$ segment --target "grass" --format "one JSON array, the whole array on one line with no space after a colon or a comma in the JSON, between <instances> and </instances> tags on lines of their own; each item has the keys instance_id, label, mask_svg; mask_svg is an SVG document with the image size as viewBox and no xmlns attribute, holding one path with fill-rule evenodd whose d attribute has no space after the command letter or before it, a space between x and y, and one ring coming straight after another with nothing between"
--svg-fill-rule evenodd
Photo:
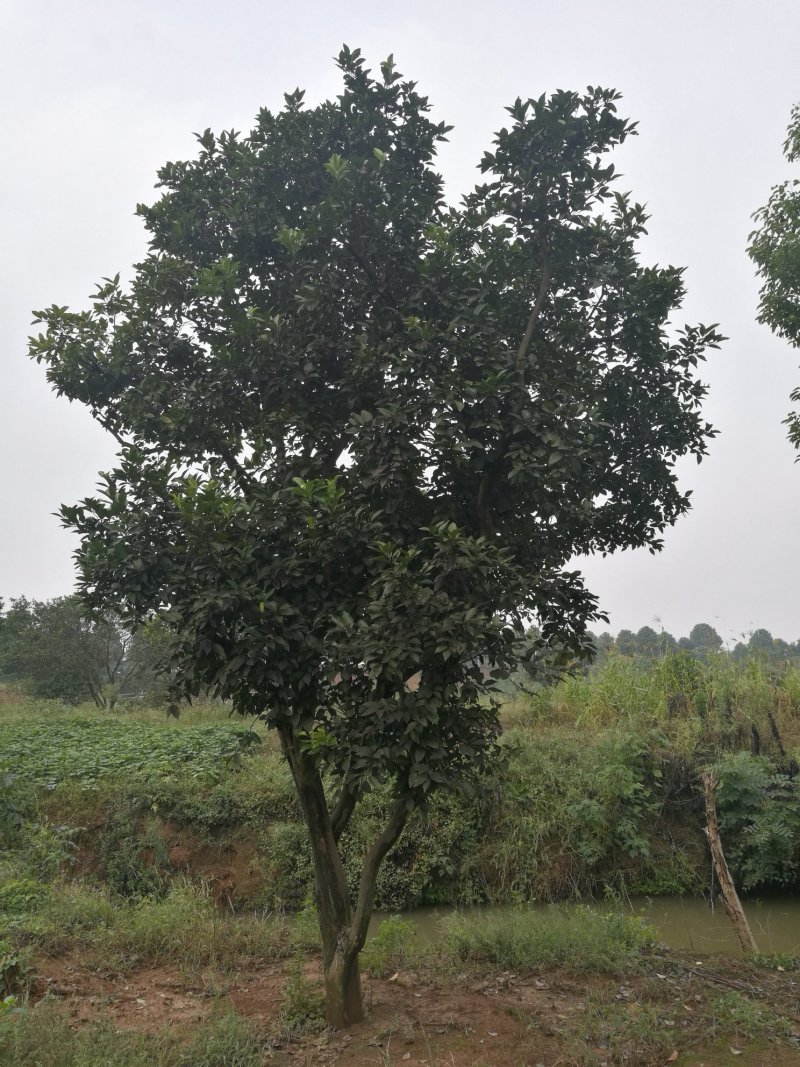
<instances>
[{"instance_id":1,"label":"grass","mask_svg":"<svg viewBox=\"0 0 800 1067\"><path fill-rule=\"evenodd\" d=\"M309 898L311 871L290 777L271 735L251 745L252 732L217 706L193 710L176 723L146 709L116 714L23 704L0 710L0 923L7 934L6 994L18 997L0 1010L0 1064L139 1067L261 1063L269 1042L315 1031L321 1026L319 991L301 963L319 950L314 909L282 915ZM595 673L516 700L503 711L508 769L471 799L441 796L414 817L381 871L377 905L393 911L425 903L520 903L597 895L610 885L623 891L688 891L706 882L701 803L692 778L707 761L738 769L726 775L729 797L729 857L755 871L800 870L796 787L774 780L783 760L769 721L775 722L789 759L800 751L800 676L795 670L773 677L761 665L673 658L648 667L613 658ZM617 910L511 908L482 915L455 914L444 921L441 943L422 950L405 919L388 919L365 948L362 965L376 982L410 970L432 981L451 981L454 974L558 972L584 976L596 992L568 1041L574 1063L599 1063L580 1050L595 1041L608 1063L628 1062L637 1047L659 1063L671 1054L678 1024L696 1045L731 1034L764 1041L786 1036L786 1025L765 1001L715 989L690 1029L656 982L639 1006L614 991L631 978L646 992L651 930ZM128 975L145 966L171 967L220 989L267 962L282 970L287 981L284 1001L268 1033L224 1011L215 1011L194 1037L188 1033L120 1034L101 1020L73 1032L52 1000L25 1004L26 969L38 956L73 954L85 965ZM217 909L207 887L171 868L164 844L175 828L219 849L246 841L256 848L263 909L237 913ZM343 840L348 877L355 885L361 853L385 818L390 794L380 787L369 794ZM761 763L749 754L753 726L761 737ZM785 974L761 969L780 983Z\"/></svg>"},{"instance_id":2,"label":"grass","mask_svg":"<svg viewBox=\"0 0 800 1067\"><path fill-rule=\"evenodd\" d=\"M533 912L523 909L486 913L482 915L455 913L442 919L443 933L441 953L452 961L487 964L493 967L520 972L531 972L557 966L576 972L626 972L634 969L648 945L653 941L656 933L639 919L615 910L598 911L585 906L567 909L554 906L545 910Z\"/></svg>"},{"instance_id":3,"label":"grass","mask_svg":"<svg viewBox=\"0 0 800 1067\"><path fill-rule=\"evenodd\" d=\"M726 656L699 662L677 653L650 665L613 656L599 669L516 699L505 706L503 744L508 760L501 779L486 782L475 798L436 797L425 811L416 812L379 874L376 904L392 913L423 905L512 904L598 897L608 888L621 893L668 894L695 892L707 886L708 873L698 773L704 766L740 753L749 782L757 778L749 752L755 727L769 774L784 760L773 736L770 716L791 759L800 736L800 672L790 668L778 677L758 662L738 663ZM310 857L289 773L272 735L257 727L260 744L248 744L255 734L216 705L191 709L176 722L144 708L117 714L24 703L0 708L0 836L5 812L26 822L24 866L11 875L47 881L77 857L117 891L135 897L162 890L174 876L163 842L176 829L220 849L238 842L256 857L245 903L277 910L298 908L313 890ZM736 876L747 871L748 883L761 890L800 871L800 818L771 817L771 805L783 802L774 788L759 815L757 797L726 837ZM376 788L361 804L342 841L348 878L356 886L362 854L384 823L391 797L387 788ZM12 771L16 783L4 789L2 767Z\"/></svg>"},{"instance_id":4,"label":"grass","mask_svg":"<svg viewBox=\"0 0 800 1067\"><path fill-rule=\"evenodd\" d=\"M259 1067L264 1063L265 1038L252 1024L230 1011L219 1011L209 1019L190 1037L168 1028L153 1034L120 1031L108 1023L91 1023L76 1031L72 1029L60 1008L53 1000L46 998L29 1011L20 1013L13 1025L0 1032L0 1064L9 1067L148 1067Z\"/></svg>"},{"instance_id":5,"label":"grass","mask_svg":"<svg viewBox=\"0 0 800 1067\"><path fill-rule=\"evenodd\" d=\"M48 896L25 914L16 914L12 927L17 936L43 954L58 955L75 950L98 965L129 969L142 964L171 963L190 973L210 965L220 971L232 971L256 962L282 959L298 951L316 948L319 939L315 929L306 920L274 915L235 915L217 910L208 891L201 885L177 881L162 899L146 898L135 903L113 898L106 888L77 883L63 883L52 887Z\"/></svg>"}]
</instances>

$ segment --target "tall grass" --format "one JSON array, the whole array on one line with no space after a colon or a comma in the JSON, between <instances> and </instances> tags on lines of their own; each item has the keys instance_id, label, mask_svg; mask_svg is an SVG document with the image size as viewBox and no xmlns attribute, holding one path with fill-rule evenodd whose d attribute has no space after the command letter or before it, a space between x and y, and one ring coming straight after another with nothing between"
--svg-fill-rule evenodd
<instances>
[{"instance_id":1,"label":"tall grass","mask_svg":"<svg viewBox=\"0 0 800 1067\"><path fill-rule=\"evenodd\" d=\"M236 970L251 963L284 958L301 948L316 947L317 936L307 923L297 922L288 917L226 914L216 909L209 893L201 885L176 883L164 898L128 903L113 898L105 889L74 883L57 886L28 922L16 924L27 940L42 951L54 954L77 948L100 963L122 968L168 961L190 972L209 965L221 970Z\"/></svg>"},{"instance_id":2,"label":"tall grass","mask_svg":"<svg viewBox=\"0 0 800 1067\"><path fill-rule=\"evenodd\" d=\"M515 723L541 731L573 729L583 732L621 725L634 729L657 725L679 750L689 756L699 748L723 751L739 745L753 724L768 745L772 742L771 715L787 748L800 746L800 670L793 666L781 671L755 658L739 662L724 652L699 660L683 652L672 652L653 662L635 660L621 655L612 655L599 668L565 679L560 684L517 699L512 706Z\"/></svg>"},{"instance_id":3,"label":"tall grass","mask_svg":"<svg viewBox=\"0 0 800 1067\"><path fill-rule=\"evenodd\" d=\"M568 910L553 906L537 911L525 909L486 913L482 915L455 913L442 919L443 936L442 947L445 954L464 962L488 962L503 969L528 972L554 966L563 966L574 971L605 972L630 970L645 948L654 938L654 932L638 918L616 910L596 911L584 906Z\"/></svg>"}]
</instances>

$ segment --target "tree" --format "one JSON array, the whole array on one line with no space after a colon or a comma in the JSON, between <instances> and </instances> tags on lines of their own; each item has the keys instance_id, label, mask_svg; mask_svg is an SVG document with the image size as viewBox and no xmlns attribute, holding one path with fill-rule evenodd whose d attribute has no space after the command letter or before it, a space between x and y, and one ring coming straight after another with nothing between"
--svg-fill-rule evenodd
<instances>
[{"instance_id":1,"label":"tree","mask_svg":"<svg viewBox=\"0 0 800 1067\"><path fill-rule=\"evenodd\" d=\"M684 296L681 269L641 267L635 247L647 221L643 208L610 188L614 175L606 153L635 131L616 111L617 93L597 88L517 102L480 166L486 181L449 208L433 160L450 127L430 120L428 101L386 61L373 79L358 50L339 55L345 88L337 100L306 109L298 89L275 114L263 109L251 134L203 132L197 158L161 169L161 199L138 210L150 235L150 251L128 288L107 279L82 313L54 305L36 315L46 328L30 345L58 392L85 403L119 443L119 465L103 477L101 494L61 512L82 538L78 556L84 597L136 619L158 611L173 635L173 686L188 695L205 685L275 729L292 772L313 855L329 1020L340 1026L362 1017L358 954L365 941L378 869L412 812L438 790L468 788L495 763L499 725L490 689L516 666L517 641L535 618L542 646L590 656L589 623L599 618L596 601L567 562L577 553L661 545L660 533L690 506L672 474L677 456L702 456L713 432L698 411L706 389L695 378L696 363L721 339L711 326L668 333L669 317ZM358 801L378 782L392 783L392 814L364 856L359 885L351 898L339 852L341 836Z\"/></svg>"},{"instance_id":2,"label":"tree","mask_svg":"<svg viewBox=\"0 0 800 1067\"><path fill-rule=\"evenodd\" d=\"M800 346L800 179L794 178L773 188L768 203L755 214L754 218L761 226L750 235L749 254L758 267L757 273L764 281L760 292L759 321L768 325L778 336L786 339L794 346ZM800 159L800 104L793 111L783 151L788 162L795 163ZM785 421L789 429L789 438L800 452L800 409L789 414ZM800 387L791 394L791 401L800 404Z\"/></svg>"},{"instance_id":3,"label":"tree","mask_svg":"<svg viewBox=\"0 0 800 1067\"><path fill-rule=\"evenodd\" d=\"M91 618L77 597L62 597L47 601L30 601L25 598L13 599L0 627L0 672L10 680L22 683L36 696L76 703L90 699L100 708L112 709L127 685L144 674L142 658L133 654L134 638L111 616Z\"/></svg>"},{"instance_id":4,"label":"tree","mask_svg":"<svg viewBox=\"0 0 800 1067\"><path fill-rule=\"evenodd\" d=\"M661 635L648 625L644 625L636 634L636 645L638 655L646 658L651 659L663 654L664 650L664 642Z\"/></svg>"},{"instance_id":5,"label":"tree","mask_svg":"<svg viewBox=\"0 0 800 1067\"><path fill-rule=\"evenodd\" d=\"M616 646L618 650L622 655L633 656L637 653L637 643L636 634L632 631L628 629L623 629L618 632L616 639Z\"/></svg>"},{"instance_id":6,"label":"tree","mask_svg":"<svg viewBox=\"0 0 800 1067\"><path fill-rule=\"evenodd\" d=\"M717 652L723 647L723 640L717 632L709 623L698 623L691 630L688 638L687 649L698 655L703 656Z\"/></svg>"}]
</instances>

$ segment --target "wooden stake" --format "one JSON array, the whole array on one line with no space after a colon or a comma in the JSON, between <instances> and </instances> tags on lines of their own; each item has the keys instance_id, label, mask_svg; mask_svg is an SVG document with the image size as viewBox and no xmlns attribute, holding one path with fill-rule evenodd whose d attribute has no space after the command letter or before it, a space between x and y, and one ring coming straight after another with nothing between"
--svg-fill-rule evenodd
<instances>
[{"instance_id":1,"label":"wooden stake","mask_svg":"<svg viewBox=\"0 0 800 1067\"><path fill-rule=\"evenodd\" d=\"M740 901L724 855L719 835L716 802L716 789L719 783L717 775L712 772L703 774L707 826L705 831L707 836L724 906L744 952L758 953L758 947Z\"/></svg>"}]
</instances>

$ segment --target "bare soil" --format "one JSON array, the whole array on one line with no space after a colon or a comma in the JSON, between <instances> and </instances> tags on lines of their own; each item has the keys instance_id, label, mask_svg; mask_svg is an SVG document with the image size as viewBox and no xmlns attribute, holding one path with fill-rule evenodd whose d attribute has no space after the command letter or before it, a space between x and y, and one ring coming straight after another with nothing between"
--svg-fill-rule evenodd
<instances>
[{"instance_id":1,"label":"bare soil","mask_svg":"<svg viewBox=\"0 0 800 1067\"><path fill-rule=\"evenodd\" d=\"M751 1067L800 1065L800 975L755 969L735 961L719 959L700 965L676 956L655 965L652 974L631 976L623 985L617 977L575 975L556 970L534 975L462 975L442 980L406 972L387 979L363 978L368 1018L351 1029L293 1036L282 1033L280 1017L285 979L283 964L267 965L231 978L209 972L190 975L170 967L145 967L124 973L90 970L75 956L40 961L31 998L58 996L74 1028L102 1018L119 1029L154 1032L167 1027L193 1032L222 1004L256 1023L270 1039L265 1042L265 1064L410 1067L600 1067L621 1064L638 1067L673 1063L695 1067L729 1064ZM747 1003L766 1004L785 1019L781 1034L761 1031L753 1038L714 1018L713 998L731 992L741 994ZM319 964L311 961L306 968L309 979L320 980Z\"/></svg>"}]
</instances>

